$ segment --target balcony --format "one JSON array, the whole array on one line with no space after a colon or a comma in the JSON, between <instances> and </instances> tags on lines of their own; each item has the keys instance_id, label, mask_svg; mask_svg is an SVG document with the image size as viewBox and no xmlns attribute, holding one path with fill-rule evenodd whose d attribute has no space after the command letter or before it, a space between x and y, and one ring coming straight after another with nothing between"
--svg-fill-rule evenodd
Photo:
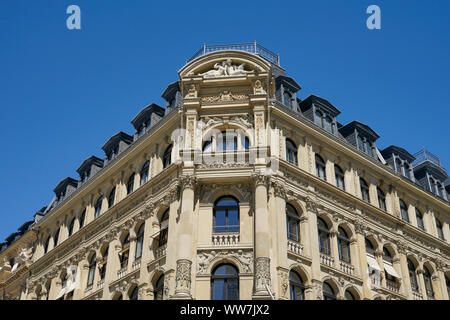
<instances>
[{"instance_id":1,"label":"balcony","mask_svg":"<svg viewBox=\"0 0 450 320\"><path fill-rule=\"evenodd\" d=\"M167 249L167 244L164 244L162 245L155 250L155 259L158 259L166 255Z\"/></svg>"},{"instance_id":2,"label":"balcony","mask_svg":"<svg viewBox=\"0 0 450 320\"><path fill-rule=\"evenodd\" d=\"M132 270L134 271L138 269L140 269L141 264L141 260L140 258L136 260L135 260L132 265Z\"/></svg>"},{"instance_id":3,"label":"balcony","mask_svg":"<svg viewBox=\"0 0 450 320\"><path fill-rule=\"evenodd\" d=\"M208 45L204 44L202 48L195 53L191 58L186 60L186 64L199 57L212 52L223 51L241 51L253 54L261 57L265 59L271 63L275 65L280 66L280 56L274 53L260 45L255 41L252 43L245 43L222 45Z\"/></svg>"},{"instance_id":4,"label":"balcony","mask_svg":"<svg viewBox=\"0 0 450 320\"><path fill-rule=\"evenodd\" d=\"M303 253L303 246L299 243L294 241L288 240L287 243L287 251L297 255L302 255Z\"/></svg>"},{"instance_id":5,"label":"balcony","mask_svg":"<svg viewBox=\"0 0 450 320\"><path fill-rule=\"evenodd\" d=\"M340 270L345 273L350 275L354 275L355 271L355 267L350 264L346 263L342 261L340 261Z\"/></svg>"},{"instance_id":6,"label":"balcony","mask_svg":"<svg viewBox=\"0 0 450 320\"><path fill-rule=\"evenodd\" d=\"M429 161L442 168L440 159L439 157L434 155L428 151L424 148L423 149L413 155L416 159L413 161L412 166L415 166L425 161Z\"/></svg>"},{"instance_id":7,"label":"balcony","mask_svg":"<svg viewBox=\"0 0 450 320\"><path fill-rule=\"evenodd\" d=\"M334 259L332 257L325 254L320 254L320 260L321 264L330 267L334 268Z\"/></svg>"},{"instance_id":8,"label":"balcony","mask_svg":"<svg viewBox=\"0 0 450 320\"><path fill-rule=\"evenodd\" d=\"M93 285L88 286L85 290L85 297L90 295L91 294L93 289Z\"/></svg>"},{"instance_id":9,"label":"balcony","mask_svg":"<svg viewBox=\"0 0 450 320\"><path fill-rule=\"evenodd\" d=\"M400 286L397 282L390 280L386 279L386 288L390 291L397 293L399 293Z\"/></svg>"},{"instance_id":10,"label":"balcony","mask_svg":"<svg viewBox=\"0 0 450 320\"><path fill-rule=\"evenodd\" d=\"M103 288L104 284L104 279L102 279L98 281L97 284L97 290L99 290Z\"/></svg>"},{"instance_id":11,"label":"balcony","mask_svg":"<svg viewBox=\"0 0 450 320\"><path fill-rule=\"evenodd\" d=\"M229 246L238 245L240 240L240 236L239 233L218 233L212 235L212 242L214 246Z\"/></svg>"},{"instance_id":12,"label":"balcony","mask_svg":"<svg viewBox=\"0 0 450 320\"><path fill-rule=\"evenodd\" d=\"M422 295L418 292L413 291L412 293L413 297L413 300L423 300L423 299Z\"/></svg>"},{"instance_id":13,"label":"balcony","mask_svg":"<svg viewBox=\"0 0 450 320\"><path fill-rule=\"evenodd\" d=\"M121 268L118 272L117 274L118 278L119 279L120 279L126 275L127 275L128 272L127 267L123 267L125 268Z\"/></svg>"}]
</instances>

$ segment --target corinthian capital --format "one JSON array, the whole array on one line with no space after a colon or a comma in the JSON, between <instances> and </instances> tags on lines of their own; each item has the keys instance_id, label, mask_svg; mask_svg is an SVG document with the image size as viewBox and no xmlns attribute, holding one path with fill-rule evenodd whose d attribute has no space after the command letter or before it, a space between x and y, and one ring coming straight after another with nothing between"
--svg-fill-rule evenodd
<instances>
[{"instance_id":1,"label":"corinthian capital","mask_svg":"<svg viewBox=\"0 0 450 320\"><path fill-rule=\"evenodd\" d=\"M258 186L262 185L267 187L267 186L269 182L269 178L268 176L263 174L260 172L255 172L252 174L252 178L255 184L255 186Z\"/></svg>"},{"instance_id":2,"label":"corinthian capital","mask_svg":"<svg viewBox=\"0 0 450 320\"><path fill-rule=\"evenodd\" d=\"M189 189L194 189L195 187L196 181L196 177L191 175L184 175L179 178L182 189L191 188Z\"/></svg>"}]
</instances>

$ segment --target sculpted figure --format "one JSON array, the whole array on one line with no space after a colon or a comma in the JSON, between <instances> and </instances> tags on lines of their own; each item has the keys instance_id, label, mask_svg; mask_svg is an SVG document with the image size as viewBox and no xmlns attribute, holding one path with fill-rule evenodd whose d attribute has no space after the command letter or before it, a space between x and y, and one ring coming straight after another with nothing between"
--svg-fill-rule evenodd
<instances>
[{"instance_id":1,"label":"sculpted figure","mask_svg":"<svg viewBox=\"0 0 450 320\"><path fill-rule=\"evenodd\" d=\"M217 63L214 65L214 69L206 72L204 73L198 74L206 78L212 78L221 76L226 75L226 69L227 69L225 65L226 62L224 60L221 64Z\"/></svg>"}]
</instances>

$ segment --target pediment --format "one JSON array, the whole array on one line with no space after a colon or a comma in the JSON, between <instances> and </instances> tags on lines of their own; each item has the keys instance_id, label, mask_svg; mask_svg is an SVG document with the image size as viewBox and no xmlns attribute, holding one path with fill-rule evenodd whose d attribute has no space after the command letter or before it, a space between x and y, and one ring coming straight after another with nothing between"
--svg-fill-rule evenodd
<instances>
[{"instance_id":1,"label":"pediment","mask_svg":"<svg viewBox=\"0 0 450 320\"><path fill-rule=\"evenodd\" d=\"M201 77L204 79L208 79L246 76L250 74L270 73L270 64L260 57L245 52L237 51L221 51L206 54L194 60L182 68L179 72L180 78L193 77Z\"/></svg>"}]
</instances>

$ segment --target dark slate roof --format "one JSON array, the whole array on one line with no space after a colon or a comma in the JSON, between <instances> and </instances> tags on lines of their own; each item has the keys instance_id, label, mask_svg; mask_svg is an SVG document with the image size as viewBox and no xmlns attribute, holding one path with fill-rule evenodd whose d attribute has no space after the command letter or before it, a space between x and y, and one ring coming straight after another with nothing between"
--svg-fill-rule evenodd
<instances>
[{"instance_id":1,"label":"dark slate roof","mask_svg":"<svg viewBox=\"0 0 450 320\"><path fill-rule=\"evenodd\" d=\"M154 103L153 103L141 110L131 122L135 128L136 129L137 129L141 126L143 122L150 118L152 113L155 113L162 117L164 116L165 110L165 109Z\"/></svg>"},{"instance_id":2,"label":"dark slate roof","mask_svg":"<svg viewBox=\"0 0 450 320\"><path fill-rule=\"evenodd\" d=\"M122 131L121 131L117 133L110 138L108 140L104 145L102 148L102 150L106 153L107 153L109 149L113 146L117 145L120 141L124 141L125 143L130 144L133 142L133 137L127 134Z\"/></svg>"},{"instance_id":3,"label":"dark slate roof","mask_svg":"<svg viewBox=\"0 0 450 320\"><path fill-rule=\"evenodd\" d=\"M382 156L386 159L390 158L390 157L392 153L397 155L401 157L402 159L406 160L411 163L412 162L416 159L416 158L409 153L409 152L402 148L397 146L392 145L386 148L381 151Z\"/></svg>"},{"instance_id":4,"label":"dark slate roof","mask_svg":"<svg viewBox=\"0 0 450 320\"><path fill-rule=\"evenodd\" d=\"M367 125L358 121L353 121L339 129L339 131L344 137L349 135L349 134L353 133L354 129L356 128L361 132L368 134L368 135L373 137L376 141L380 136Z\"/></svg>"},{"instance_id":5,"label":"dark slate roof","mask_svg":"<svg viewBox=\"0 0 450 320\"><path fill-rule=\"evenodd\" d=\"M83 172L90 168L91 168L92 164L94 164L102 169L104 162L105 161L95 156L90 156L90 157L83 161L83 162L76 171L81 175L79 176L81 176Z\"/></svg>"},{"instance_id":6,"label":"dark slate roof","mask_svg":"<svg viewBox=\"0 0 450 320\"><path fill-rule=\"evenodd\" d=\"M320 105L323 108L334 117L335 117L341 113L341 111L334 106L328 101L327 100L322 98L315 95L310 95L310 96L301 102L300 107L302 111L303 112L310 109L312 106L312 104Z\"/></svg>"},{"instance_id":7,"label":"dark slate roof","mask_svg":"<svg viewBox=\"0 0 450 320\"><path fill-rule=\"evenodd\" d=\"M8 245L9 245L16 240L16 238L20 237L21 233L19 232L15 232L11 234L5 239L5 240Z\"/></svg>"},{"instance_id":8,"label":"dark slate roof","mask_svg":"<svg viewBox=\"0 0 450 320\"><path fill-rule=\"evenodd\" d=\"M296 92L300 90L301 88L301 86L292 78L287 76L281 75L277 77L276 76L276 81L277 87L282 83L288 87L292 92Z\"/></svg>"},{"instance_id":9,"label":"dark slate roof","mask_svg":"<svg viewBox=\"0 0 450 320\"><path fill-rule=\"evenodd\" d=\"M166 100L169 101L169 99L173 97L177 91L180 91L178 80L168 85L164 92L163 92L161 96Z\"/></svg>"},{"instance_id":10,"label":"dark slate roof","mask_svg":"<svg viewBox=\"0 0 450 320\"><path fill-rule=\"evenodd\" d=\"M450 195L450 178L448 179L444 182L444 184L445 188Z\"/></svg>"},{"instance_id":11,"label":"dark slate roof","mask_svg":"<svg viewBox=\"0 0 450 320\"><path fill-rule=\"evenodd\" d=\"M426 160L422 162L413 167L415 177L419 179L425 175L425 172L427 172L434 176L442 181L445 181L449 178L445 169L437 165L433 162L429 160Z\"/></svg>"},{"instance_id":12,"label":"dark slate roof","mask_svg":"<svg viewBox=\"0 0 450 320\"><path fill-rule=\"evenodd\" d=\"M30 220L32 221L28 221L24 223L21 227L19 227L18 231L22 233L22 234L29 230L31 225L34 223L34 220Z\"/></svg>"},{"instance_id":13,"label":"dark slate roof","mask_svg":"<svg viewBox=\"0 0 450 320\"><path fill-rule=\"evenodd\" d=\"M68 178L63 179L55 188L53 191L58 195L59 194L63 191L65 191L68 185L71 185L75 187L76 188L78 184L78 181L70 177L66 177Z\"/></svg>"}]
</instances>

